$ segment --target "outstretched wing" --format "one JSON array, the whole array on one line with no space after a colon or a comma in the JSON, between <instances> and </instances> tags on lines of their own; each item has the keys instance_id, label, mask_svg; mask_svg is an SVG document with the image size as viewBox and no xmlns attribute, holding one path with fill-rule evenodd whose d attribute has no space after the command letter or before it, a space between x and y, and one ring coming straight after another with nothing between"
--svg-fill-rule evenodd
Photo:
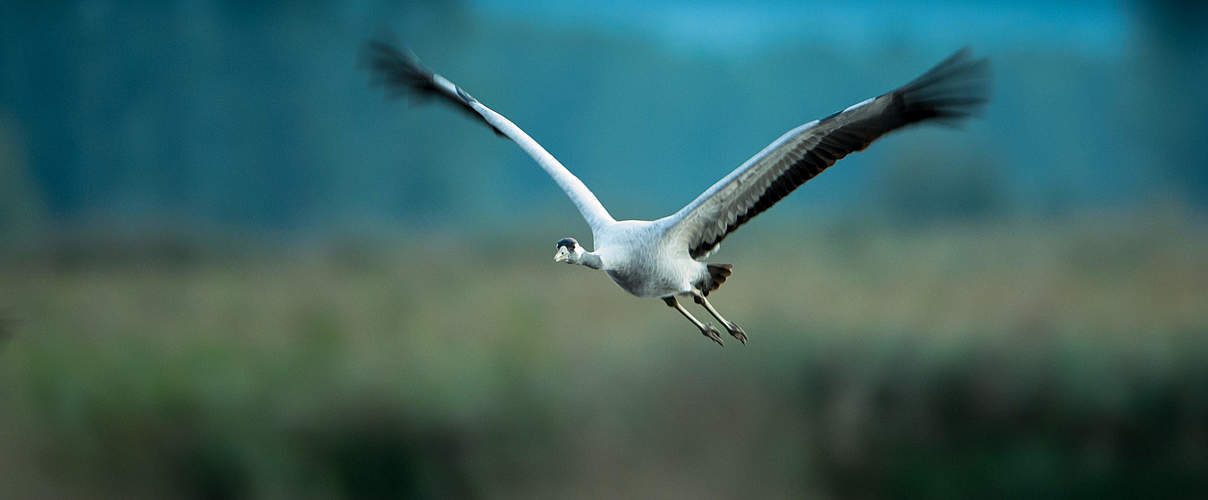
<instances>
[{"instance_id":1,"label":"outstretched wing","mask_svg":"<svg viewBox=\"0 0 1208 500\"><path fill-rule=\"evenodd\" d=\"M786 196L795 189L850 153L863 150L879 137L898 128L929 120L952 122L975 113L988 99L989 62L985 59L971 59L968 49L962 49L910 83L893 91L857 104L821 120L812 121L787 132L712 186L684 208L669 217L672 222L667 235L683 240L693 258L701 258L710 252L730 233Z\"/></svg>"},{"instance_id":2,"label":"outstretched wing","mask_svg":"<svg viewBox=\"0 0 1208 500\"><path fill-rule=\"evenodd\" d=\"M521 129L506 118L485 106L449 80L424 68L413 54L404 52L387 43L375 40L368 43L365 50L365 59L377 82L384 85L390 94L395 96L410 93L425 97L437 97L463 110L487 125L497 134L510 139L517 144L543 168L565 192L594 231L614 220L591 191L556 159Z\"/></svg>"}]
</instances>

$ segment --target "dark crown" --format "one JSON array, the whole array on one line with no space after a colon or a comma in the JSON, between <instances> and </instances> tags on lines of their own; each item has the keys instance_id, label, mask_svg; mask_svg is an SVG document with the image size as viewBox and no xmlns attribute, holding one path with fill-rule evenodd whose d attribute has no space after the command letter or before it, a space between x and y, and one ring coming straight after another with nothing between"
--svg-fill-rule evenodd
<instances>
[{"instance_id":1,"label":"dark crown","mask_svg":"<svg viewBox=\"0 0 1208 500\"><path fill-rule=\"evenodd\" d=\"M565 238L556 242L556 248L566 247L570 250L574 250L578 245L577 241L573 238Z\"/></svg>"}]
</instances>

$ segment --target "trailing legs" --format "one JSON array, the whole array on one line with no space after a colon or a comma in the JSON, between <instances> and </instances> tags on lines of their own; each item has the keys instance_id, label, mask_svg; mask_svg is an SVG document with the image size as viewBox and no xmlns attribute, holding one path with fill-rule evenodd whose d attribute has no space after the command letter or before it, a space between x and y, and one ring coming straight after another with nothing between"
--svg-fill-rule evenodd
<instances>
[{"instance_id":1,"label":"trailing legs","mask_svg":"<svg viewBox=\"0 0 1208 500\"><path fill-rule=\"evenodd\" d=\"M670 307L674 308L696 326L702 334L714 341L720 345L725 346L720 336L720 332L712 325L704 324L698 320L681 305L674 296L663 298L664 302Z\"/></svg>"},{"instance_id":2,"label":"trailing legs","mask_svg":"<svg viewBox=\"0 0 1208 500\"><path fill-rule=\"evenodd\" d=\"M704 294L699 291L694 289L692 293L695 302L701 305L726 328L731 335L745 345L749 339L744 330L737 324L727 320L715 309L707 299Z\"/></svg>"}]
</instances>

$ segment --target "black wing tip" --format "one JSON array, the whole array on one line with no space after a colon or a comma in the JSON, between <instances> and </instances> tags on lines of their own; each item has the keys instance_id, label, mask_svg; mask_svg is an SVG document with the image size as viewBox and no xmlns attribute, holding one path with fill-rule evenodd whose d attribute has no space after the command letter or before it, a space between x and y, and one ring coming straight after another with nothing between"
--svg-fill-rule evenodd
<instances>
[{"instance_id":1,"label":"black wing tip","mask_svg":"<svg viewBox=\"0 0 1208 500\"><path fill-rule=\"evenodd\" d=\"M440 94L441 90L435 83L435 74L425 68L412 51L398 48L395 44L379 39L371 39L365 44L359 63L371 73L371 84L384 87L390 97L400 97L404 95L414 95L420 97L429 97Z\"/></svg>"},{"instance_id":2,"label":"black wing tip","mask_svg":"<svg viewBox=\"0 0 1208 500\"><path fill-rule=\"evenodd\" d=\"M964 47L951 55L919 77L891 93L895 107L900 105L905 123L912 123L927 120L934 120L945 124L954 125L962 119L979 115L988 101L991 88L991 69L989 58L973 58L970 47Z\"/></svg>"},{"instance_id":3,"label":"black wing tip","mask_svg":"<svg viewBox=\"0 0 1208 500\"><path fill-rule=\"evenodd\" d=\"M974 58L970 47L966 46L958 50L920 76L904 86L902 90L922 88L945 82L956 81L984 81L988 83L990 76L990 68L989 59L985 57L979 58Z\"/></svg>"},{"instance_id":4,"label":"black wing tip","mask_svg":"<svg viewBox=\"0 0 1208 500\"><path fill-rule=\"evenodd\" d=\"M508 138L502 131L489 122L473 108L472 104L478 101L457 85L452 85L454 92L450 93L447 88L437 83L438 75L425 67L414 53L408 49L400 49L395 43L379 38L367 40L361 55L361 65L369 70L371 75L371 84L384 87L389 98L396 98L406 95L411 95L421 98L441 97L446 99L490 127L497 136Z\"/></svg>"}]
</instances>

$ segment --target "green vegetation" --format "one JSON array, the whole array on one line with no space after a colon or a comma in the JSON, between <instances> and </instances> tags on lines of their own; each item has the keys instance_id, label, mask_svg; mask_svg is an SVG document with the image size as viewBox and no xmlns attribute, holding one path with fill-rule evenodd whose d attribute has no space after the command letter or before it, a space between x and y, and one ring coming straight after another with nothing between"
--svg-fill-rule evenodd
<instances>
[{"instance_id":1,"label":"green vegetation","mask_svg":"<svg viewBox=\"0 0 1208 500\"><path fill-rule=\"evenodd\" d=\"M354 245L221 257L214 251L151 251L148 246L88 255L88 249L6 257L0 277L0 484L21 498L106 497L292 498L439 497L799 497L810 493L839 497L1197 497L1208 467L1208 262L1204 223L1181 216L1131 216L1049 223L962 223L917 233L845 231L842 224L786 239L786 228L758 226L734 236L717 260L736 264L736 276L718 293L716 303L751 332L752 344L718 349L658 302L627 297L601 275L549 263L545 245L515 246L542 238L502 236L481 241L428 237L422 244ZM482 248L505 246L491 266Z\"/></svg>"}]
</instances>

